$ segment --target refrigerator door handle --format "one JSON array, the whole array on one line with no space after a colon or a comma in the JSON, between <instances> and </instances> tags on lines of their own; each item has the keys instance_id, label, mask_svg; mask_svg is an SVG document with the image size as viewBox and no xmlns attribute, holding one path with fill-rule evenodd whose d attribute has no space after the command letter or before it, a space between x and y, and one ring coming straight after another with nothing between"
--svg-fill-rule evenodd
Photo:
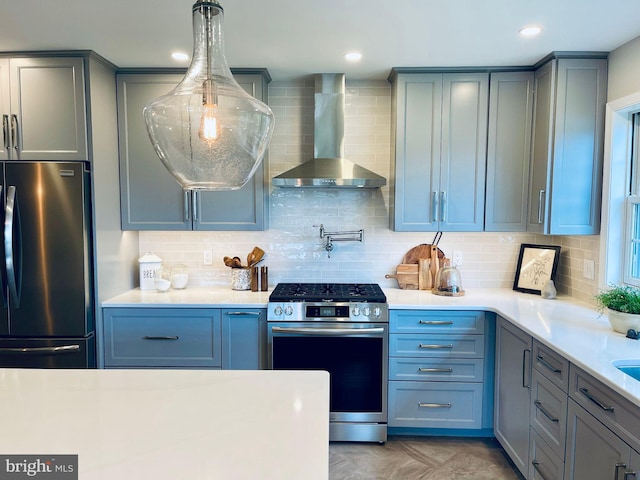
<instances>
[{"instance_id":1,"label":"refrigerator door handle","mask_svg":"<svg viewBox=\"0 0 640 480\"><path fill-rule=\"evenodd\" d=\"M5 252L5 260L10 301L13 308L19 307L19 297L16 276L16 269L14 251L14 230L16 209L17 205L16 200L16 187L11 185L7 189L7 197L5 211L4 238Z\"/></svg>"},{"instance_id":2,"label":"refrigerator door handle","mask_svg":"<svg viewBox=\"0 0 640 480\"><path fill-rule=\"evenodd\" d=\"M72 353L80 350L80 345L76 344L70 345L53 346L43 347L0 347L0 354L48 354L52 353L56 354L65 353Z\"/></svg>"}]
</instances>

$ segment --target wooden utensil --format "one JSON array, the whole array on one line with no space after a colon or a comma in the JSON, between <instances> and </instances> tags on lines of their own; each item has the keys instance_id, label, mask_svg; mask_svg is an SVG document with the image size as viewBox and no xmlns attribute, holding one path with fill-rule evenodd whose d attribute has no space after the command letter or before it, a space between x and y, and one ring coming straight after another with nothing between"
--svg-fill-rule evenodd
<instances>
[{"instance_id":1,"label":"wooden utensil","mask_svg":"<svg viewBox=\"0 0 640 480\"><path fill-rule=\"evenodd\" d=\"M265 251L260 248L256 246L252 250L249 255L251 257L251 261L250 262L248 257L248 266L250 267L254 266L262 260L264 255L265 255Z\"/></svg>"},{"instance_id":2,"label":"wooden utensil","mask_svg":"<svg viewBox=\"0 0 640 480\"><path fill-rule=\"evenodd\" d=\"M397 280L399 288L404 289L410 289L415 290L419 289L418 271L419 267L417 264L401 264L396 267L396 275L390 274L385 275L385 278L394 278Z\"/></svg>"},{"instance_id":3,"label":"wooden utensil","mask_svg":"<svg viewBox=\"0 0 640 480\"><path fill-rule=\"evenodd\" d=\"M431 245L431 256L430 269L433 281L432 287L435 284L437 271L439 270L439 258L438 254L439 248L435 245ZM442 258L444 258L444 254L443 256Z\"/></svg>"},{"instance_id":4,"label":"wooden utensil","mask_svg":"<svg viewBox=\"0 0 640 480\"><path fill-rule=\"evenodd\" d=\"M432 287L432 274L430 270L431 258L420 258L419 261L419 290L430 290Z\"/></svg>"}]
</instances>

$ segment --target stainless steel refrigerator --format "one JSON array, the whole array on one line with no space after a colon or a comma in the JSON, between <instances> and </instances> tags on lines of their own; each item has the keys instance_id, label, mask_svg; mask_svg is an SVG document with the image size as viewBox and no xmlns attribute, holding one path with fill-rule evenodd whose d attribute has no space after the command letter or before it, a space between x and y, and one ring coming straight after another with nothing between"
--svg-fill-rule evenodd
<instances>
[{"instance_id":1,"label":"stainless steel refrigerator","mask_svg":"<svg viewBox=\"0 0 640 480\"><path fill-rule=\"evenodd\" d=\"M2 170L1 195L3 211L1 227L0 265L2 285L2 310L0 314L0 367L49 368L94 368L96 364L95 351L93 283L93 263L91 243L91 215L90 174L82 162L8 162L0 163Z\"/></svg>"}]
</instances>

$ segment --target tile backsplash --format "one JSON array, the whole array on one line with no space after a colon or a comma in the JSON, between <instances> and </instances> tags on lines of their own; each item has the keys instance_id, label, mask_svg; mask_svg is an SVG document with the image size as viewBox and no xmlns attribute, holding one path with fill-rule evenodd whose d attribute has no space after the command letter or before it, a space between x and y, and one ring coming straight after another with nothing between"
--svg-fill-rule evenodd
<instances>
[{"instance_id":1,"label":"tile backsplash","mask_svg":"<svg viewBox=\"0 0 640 480\"><path fill-rule=\"evenodd\" d=\"M282 281L328 282L374 282L386 287L397 286L395 279L385 279L385 274L394 273L404 254L415 245L432 242L434 233L393 232L389 229L388 190L386 186L379 189L282 189L270 187L270 228L262 232L139 232L140 252L154 251L168 265L183 263L189 267L191 285L230 285L230 269L223 264L223 256L240 256L243 260L256 244L267 251L263 265L268 265L270 286ZM583 278L584 259L594 260L597 279L599 236L554 237L525 233L454 233L444 232L439 246L450 259L454 250L462 252L462 263L459 267L465 289L484 287L512 287L520 245L526 243L561 245L562 250L556 283L559 291L590 302L597 289L597 281ZM347 81L345 119L345 156L357 163L389 179L391 150L391 86L385 81ZM313 80L295 82L272 82L269 87L269 103L276 116L276 126L269 153L269 178L313 157ZM320 223L329 231L364 231L364 242L336 242L332 252L325 251L319 233ZM203 266L203 250L213 250L213 265Z\"/></svg>"}]
</instances>

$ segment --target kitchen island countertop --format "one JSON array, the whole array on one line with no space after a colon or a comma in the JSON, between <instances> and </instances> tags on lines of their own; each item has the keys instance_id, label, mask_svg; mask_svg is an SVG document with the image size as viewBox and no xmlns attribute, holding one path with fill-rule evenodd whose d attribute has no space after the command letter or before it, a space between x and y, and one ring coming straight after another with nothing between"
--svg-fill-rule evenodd
<instances>
[{"instance_id":1,"label":"kitchen island countertop","mask_svg":"<svg viewBox=\"0 0 640 480\"><path fill-rule=\"evenodd\" d=\"M3 434L0 438L0 455L37 455L44 460L63 454L78 455L78 478L83 480L174 479L208 480L219 479L328 479L329 377L326 372L185 370L84 370L0 369L0 422Z\"/></svg>"},{"instance_id":2,"label":"kitchen island countertop","mask_svg":"<svg viewBox=\"0 0 640 480\"><path fill-rule=\"evenodd\" d=\"M467 289L464 296L450 297L433 295L430 291L404 290L397 288L383 288L390 309L427 309L480 310L494 312L502 316L543 343L551 347L570 361L586 371L640 407L640 382L619 371L612 363L618 360L636 360L640 365L640 341L628 339L623 335L613 331L605 315L600 315L593 306L564 295L552 300L546 300L537 295L522 293L507 289ZM266 308L270 292L235 291L227 287L195 287L180 291L173 290L166 293L142 292L138 289L131 290L103 303L102 307L156 307L161 306L179 308L213 307L228 308Z\"/></svg>"}]
</instances>

